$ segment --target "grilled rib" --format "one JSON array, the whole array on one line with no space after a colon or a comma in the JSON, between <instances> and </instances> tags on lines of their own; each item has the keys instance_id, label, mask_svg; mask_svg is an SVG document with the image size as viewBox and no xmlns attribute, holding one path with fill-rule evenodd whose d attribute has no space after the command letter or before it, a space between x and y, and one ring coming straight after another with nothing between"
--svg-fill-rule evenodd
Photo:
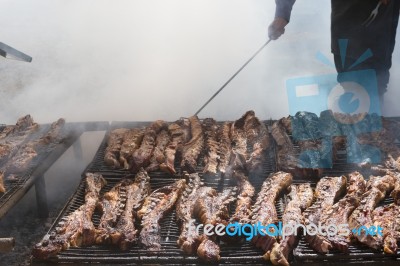
<instances>
[{"instance_id":1,"label":"grilled rib","mask_svg":"<svg viewBox=\"0 0 400 266\"><path fill-rule=\"evenodd\" d=\"M132 159L133 154L140 146L143 139L144 134L144 130L143 129L133 128L134 129L129 129L123 136L123 140L120 149L119 161L121 165L124 169L129 169L132 167L129 163Z\"/></svg>"},{"instance_id":2,"label":"grilled rib","mask_svg":"<svg viewBox=\"0 0 400 266\"><path fill-rule=\"evenodd\" d=\"M203 120L203 128L205 139L205 148L206 154L204 160L204 164L205 164L204 168L203 173L210 174L216 174L217 170L220 151L219 144L217 140L217 133L219 128L215 120L211 118L208 118Z\"/></svg>"},{"instance_id":3,"label":"grilled rib","mask_svg":"<svg viewBox=\"0 0 400 266\"><path fill-rule=\"evenodd\" d=\"M302 213L305 209L311 205L313 198L313 192L310 184L301 184L297 185L290 185L290 192L288 196L289 200L284 212L282 219L283 225L291 225L293 229L297 225L302 223ZM282 265L289 266L289 255L296 245L298 241L298 232L294 233L286 232L289 235L285 235L285 238L281 239L280 243L275 243L273 247L271 252L270 257L271 262L275 265Z\"/></svg>"},{"instance_id":4,"label":"grilled rib","mask_svg":"<svg viewBox=\"0 0 400 266\"><path fill-rule=\"evenodd\" d=\"M264 124L256 117L254 111L249 111L245 121L244 128L246 134L247 142L252 148L251 152L246 161L246 168L248 172L261 173L262 169L262 165L264 161L265 157L263 154L269 147L270 143L270 139L269 137L268 130Z\"/></svg>"},{"instance_id":5,"label":"grilled rib","mask_svg":"<svg viewBox=\"0 0 400 266\"><path fill-rule=\"evenodd\" d=\"M256 224L259 222L265 226L278 222L278 218L277 213L275 206L275 202L281 192L286 189L291 185L293 178L291 174L283 172L278 172L270 175L264 182L258 195L252 211L251 218L252 224ZM265 233L265 236L261 236L257 235L253 237L252 242L256 247L261 248L265 253L265 259L269 259L269 252L273 245L277 241L275 237L271 236L267 233Z\"/></svg>"},{"instance_id":6,"label":"grilled rib","mask_svg":"<svg viewBox=\"0 0 400 266\"><path fill-rule=\"evenodd\" d=\"M173 123L168 126L169 135L171 136L171 140L165 150L165 161L160 164L160 169L165 172L172 174L173 174L177 173L174 167L175 158L179 148L184 142L184 131L181 126L177 123Z\"/></svg>"},{"instance_id":7,"label":"grilled rib","mask_svg":"<svg viewBox=\"0 0 400 266\"><path fill-rule=\"evenodd\" d=\"M153 251L159 251L161 248L161 234L160 236L161 229L160 222L163 217L171 210L181 193L185 185L186 181L184 180L177 180L173 185L169 186L163 187L154 191L151 195L146 198L142 208L138 213L138 217L142 219L141 223L142 229L140 233L140 240L141 244L145 246L148 250Z\"/></svg>"},{"instance_id":8,"label":"grilled rib","mask_svg":"<svg viewBox=\"0 0 400 266\"><path fill-rule=\"evenodd\" d=\"M156 137L159 132L166 127L166 123L162 120L158 120L153 122L150 126L146 127L141 145L137 150L135 150L132 156L131 169L133 172L138 171L141 167L145 168L150 164L150 160L154 150L156 142Z\"/></svg>"},{"instance_id":9,"label":"grilled rib","mask_svg":"<svg viewBox=\"0 0 400 266\"><path fill-rule=\"evenodd\" d=\"M107 146L105 152L104 160L107 165L114 168L120 168L121 166L120 162L119 161L121 146L125 135L129 130L124 128L121 128L111 131L107 137Z\"/></svg>"},{"instance_id":10,"label":"grilled rib","mask_svg":"<svg viewBox=\"0 0 400 266\"><path fill-rule=\"evenodd\" d=\"M200 189L206 189L207 193L197 199L194 208L194 215L205 225L211 224L215 227L219 224L227 225L229 217L228 205L234 201L234 197L236 193L237 188L228 188L224 189L221 193L217 193L214 189L204 187ZM220 260L220 249L217 243L214 235L210 237L203 235L201 243L197 250L197 255L202 259L206 261L212 261L214 262Z\"/></svg>"},{"instance_id":11,"label":"grilled rib","mask_svg":"<svg viewBox=\"0 0 400 266\"><path fill-rule=\"evenodd\" d=\"M400 206L392 203L388 205L382 206L375 209L372 214L372 218L375 226L379 225L382 229L382 236L377 235L376 237L380 239L378 240L383 243L383 249L385 253L392 254L396 254L398 249L397 243L400 239Z\"/></svg>"},{"instance_id":12,"label":"grilled rib","mask_svg":"<svg viewBox=\"0 0 400 266\"><path fill-rule=\"evenodd\" d=\"M234 223L237 222L243 224L250 223L250 216L252 203L252 199L255 193L255 190L253 186L249 181L247 176L242 172L236 170L233 174L233 179L237 180L238 191L238 195L237 200L236 207L235 211L230 220L230 223Z\"/></svg>"},{"instance_id":13,"label":"grilled rib","mask_svg":"<svg viewBox=\"0 0 400 266\"><path fill-rule=\"evenodd\" d=\"M248 118L253 114L249 111L244 114L241 118L232 123L230 134L232 143L231 153L230 157L229 164L226 170L226 175L230 177L235 170L243 171L246 169L247 147L247 141L245 129L245 123Z\"/></svg>"},{"instance_id":14,"label":"grilled rib","mask_svg":"<svg viewBox=\"0 0 400 266\"><path fill-rule=\"evenodd\" d=\"M44 240L35 246L32 252L33 256L40 259L45 259L51 256L54 256L61 251L67 249L71 246L74 247L89 246L95 243L95 228L91 220L94 211L99 198L100 190L105 186L106 182L100 174L87 173L85 181L86 185L85 194L85 203L76 210L67 216L63 221L53 234L49 238Z\"/></svg>"},{"instance_id":15,"label":"grilled rib","mask_svg":"<svg viewBox=\"0 0 400 266\"><path fill-rule=\"evenodd\" d=\"M225 173L227 168L229 164L232 146L231 142L230 131L231 126L232 128L232 123L224 123L220 128L218 135L220 146L219 159L219 163L218 168L221 173Z\"/></svg>"},{"instance_id":16,"label":"grilled rib","mask_svg":"<svg viewBox=\"0 0 400 266\"><path fill-rule=\"evenodd\" d=\"M193 116L189 118L191 131L191 137L190 141L184 144L182 148L182 157L181 166L182 170L186 171L190 173L196 172L197 162L199 156L202 150L204 145L204 141L202 127L200 122L197 116Z\"/></svg>"},{"instance_id":17,"label":"grilled rib","mask_svg":"<svg viewBox=\"0 0 400 266\"><path fill-rule=\"evenodd\" d=\"M137 238L137 231L135 227L135 221L136 213L141 207L143 203L145 198L149 195L150 191L150 178L146 172L142 169L136 174L134 182L127 184L125 188L126 192L126 197L125 208L120 217L117 224L112 236L118 244L121 250L127 250L132 244L136 242Z\"/></svg>"},{"instance_id":18,"label":"grilled rib","mask_svg":"<svg viewBox=\"0 0 400 266\"><path fill-rule=\"evenodd\" d=\"M170 142L170 138L167 130L162 130L157 136L156 141L156 145L152 156L150 160L150 164L146 169L146 171L150 172L159 170L160 168L160 163L163 163L165 160L164 152L166 148L168 143Z\"/></svg>"},{"instance_id":19,"label":"grilled rib","mask_svg":"<svg viewBox=\"0 0 400 266\"><path fill-rule=\"evenodd\" d=\"M366 192L362 195L360 204L353 212L349 218L349 224L350 230L356 229L357 231L362 225L368 228L373 225L373 217L372 213L378 203L383 200L386 194L393 189L396 182L396 177L391 175L386 175L381 177L377 176L371 176L367 183L367 187ZM362 230L359 234L354 235L358 241L369 246L374 249L379 249L382 245L382 238L370 235L365 234Z\"/></svg>"},{"instance_id":20,"label":"grilled rib","mask_svg":"<svg viewBox=\"0 0 400 266\"><path fill-rule=\"evenodd\" d=\"M311 225L309 224L317 225L320 221L322 213L328 208L332 206L337 198L343 193L346 187L346 176L341 176L339 177L325 177L320 180L317 184L315 191L315 196L316 200L314 204L305 211L303 215L304 223L303 223L306 227ZM318 251L325 250L331 248L330 243L323 241L315 236L316 232L312 231L313 235L307 234L305 238L310 245L313 249Z\"/></svg>"}]
</instances>

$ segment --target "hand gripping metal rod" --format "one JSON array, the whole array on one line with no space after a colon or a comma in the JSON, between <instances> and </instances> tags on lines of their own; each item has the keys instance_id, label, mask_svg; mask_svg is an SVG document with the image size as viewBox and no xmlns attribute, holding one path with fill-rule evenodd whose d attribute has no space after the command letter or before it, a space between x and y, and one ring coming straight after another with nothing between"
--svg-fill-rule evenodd
<instances>
[{"instance_id":1,"label":"hand gripping metal rod","mask_svg":"<svg viewBox=\"0 0 400 266\"><path fill-rule=\"evenodd\" d=\"M259 48L253 56L245 62L245 63L231 78L217 91L204 105L194 114L197 115L213 100L228 84L247 66L248 62L249 63L262 51L264 47L265 47L270 43L271 39L270 39L260 48Z\"/></svg>"}]
</instances>

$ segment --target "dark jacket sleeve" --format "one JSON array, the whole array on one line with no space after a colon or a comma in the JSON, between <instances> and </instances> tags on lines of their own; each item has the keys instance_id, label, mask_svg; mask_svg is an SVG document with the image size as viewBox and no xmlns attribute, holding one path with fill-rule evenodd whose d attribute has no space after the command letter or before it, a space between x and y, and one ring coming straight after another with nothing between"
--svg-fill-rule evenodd
<instances>
[{"instance_id":1,"label":"dark jacket sleeve","mask_svg":"<svg viewBox=\"0 0 400 266\"><path fill-rule=\"evenodd\" d=\"M296 0L275 0L276 4L276 6L275 17L279 17L284 19L289 22L292 9L293 6Z\"/></svg>"}]
</instances>

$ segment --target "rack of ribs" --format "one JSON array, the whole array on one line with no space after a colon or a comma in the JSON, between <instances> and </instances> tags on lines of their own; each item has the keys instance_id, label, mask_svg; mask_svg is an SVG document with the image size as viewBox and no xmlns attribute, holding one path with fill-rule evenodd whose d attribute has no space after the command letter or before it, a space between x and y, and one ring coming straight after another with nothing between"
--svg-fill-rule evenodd
<instances>
[{"instance_id":1,"label":"rack of ribs","mask_svg":"<svg viewBox=\"0 0 400 266\"><path fill-rule=\"evenodd\" d=\"M121 145L120 147L119 158L119 162L121 166L125 169L130 169L131 167L130 163L129 163L132 159L133 154L140 146L143 139L144 133L144 129L134 128L132 129L127 130L123 136L123 140Z\"/></svg>"},{"instance_id":2,"label":"rack of ribs","mask_svg":"<svg viewBox=\"0 0 400 266\"><path fill-rule=\"evenodd\" d=\"M176 174L176 171L174 166L175 158L180 146L184 143L184 129L177 123L173 123L168 126L169 135L171 136L171 140L167 146L165 150L165 155L164 162L162 162L159 166L162 171L172 174Z\"/></svg>"},{"instance_id":3,"label":"rack of ribs","mask_svg":"<svg viewBox=\"0 0 400 266\"><path fill-rule=\"evenodd\" d=\"M264 182L258 195L251 214L251 224L257 224L258 222L265 226L276 223L278 222L278 218L277 213L275 206L275 202L281 192L287 189L291 184L293 178L291 174L283 172L278 172L270 175ZM269 232L264 232L265 236L257 235L253 237L252 242L256 247L261 248L265 253L264 258L268 260L270 250L276 241L275 237L267 233Z\"/></svg>"},{"instance_id":4,"label":"rack of ribs","mask_svg":"<svg viewBox=\"0 0 400 266\"><path fill-rule=\"evenodd\" d=\"M156 141L156 145L154 149L152 157L151 157L149 166L146 167L146 171L150 172L159 170L160 168L160 164L164 162L165 158L164 153L166 148L170 141L170 137L167 130L162 130L157 136Z\"/></svg>"},{"instance_id":5,"label":"rack of ribs","mask_svg":"<svg viewBox=\"0 0 400 266\"><path fill-rule=\"evenodd\" d=\"M361 196L361 200L360 204L353 212L349 218L349 224L350 230L356 229L357 231L362 225L368 228L374 224L373 217L373 212L378 203L384 199L385 195L389 192L394 188L397 181L396 177L392 175L386 175L381 177L379 176L371 176L367 183L366 192ZM373 236L369 234L365 234L362 230L360 233L355 235L355 238L361 243L365 244L370 247L374 249L379 249L382 245L382 238L378 236Z\"/></svg>"},{"instance_id":6,"label":"rack of ribs","mask_svg":"<svg viewBox=\"0 0 400 266\"><path fill-rule=\"evenodd\" d=\"M159 251L161 248L161 234L160 236L161 229L160 222L167 212L168 213L172 209L180 195L187 182L183 179L177 181L172 185L163 187L156 190L149 196L145 200L143 206L139 212L138 210L138 217L141 218L141 223L142 229L140 233L140 241L142 245L151 251Z\"/></svg>"},{"instance_id":7,"label":"rack of ribs","mask_svg":"<svg viewBox=\"0 0 400 266\"><path fill-rule=\"evenodd\" d=\"M396 204L392 203L392 204L387 205L376 208L372 213L372 218L375 226L379 225L382 229L382 236L377 235L377 239L378 237L381 244L383 241L383 249L385 253L392 254L396 254L398 249L397 243L400 239L400 206Z\"/></svg>"},{"instance_id":8,"label":"rack of ribs","mask_svg":"<svg viewBox=\"0 0 400 266\"><path fill-rule=\"evenodd\" d=\"M230 128L232 127L232 123L226 122L220 128L218 134L218 140L220 144L219 157L219 163L218 168L221 173L225 173L227 168L229 164L232 146L230 132Z\"/></svg>"},{"instance_id":9,"label":"rack of ribs","mask_svg":"<svg viewBox=\"0 0 400 266\"><path fill-rule=\"evenodd\" d=\"M255 193L255 189L249 181L247 176L243 172L239 171L234 171L232 176L234 180L236 180L237 185L238 189L238 193L235 211L230 220L230 223L234 223L237 222L243 224L249 223L250 221L251 208L252 204L252 199Z\"/></svg>"},{"instance_id":10,"label":"rack of ribs","mask_svg":"<svg viewBox=\"0 0 400 266\"><path fill-rule=\"evenodd\" d=\"M205 139L205 148L206 154L204 160L204 164L205 164L204 168L203 173L210 174L216 174L218 165L219 156L220 152L219 143L217 139L217 134L219 130L219 127L214 119L210 118L206 118L203 122L203 128Z\"/></svg>"},{"instance_id":11,"label":"rack of ribs","mask_svg":"<svg viewBox=\"0 0 400 266\"><path fill-rule=\"evenodd\" d=\"M247 141L245 129L245 123L248 118L252 115L252 110L244 114L241 118L232 123L230 133L232 146L230 155L229 164L226 170L226 175L231 176L234 170L238 170L242 171L246 169L247 147Z\"/></svg>"},{"instance_id":12,"label":"rack of ribs","mask_svg":"<svg viewBox=\"0 0 400 266\"><path fill-rule=\"evenodd\" d=\"M334 203L343 193L346 187L347 181L345 176L338 177L325 177L320 180L317 184L314 195L316 199L314 204L308 208L306 210L303 214L304 223L303 223L306 227L312 225L318 225L321 219L321 216L326 209L331 207ZM312 231L314 235L308 234L306 235L305 239L313 249L320 252L323 250L329 249L331 247L329 243L315 236L317 232Z\"/></svg>"},{"instance_id":13,"label":"rack of ribs","mask_svg":"<svg viewBox=\"0 0 400 266\"><path fill-rule=\"evenodd\" d=\"M134 172L138 171L141 167L146 168L150 164L150 160L153 153L155 147L157 134L162 130L167 127L166 123L161 120L157 120L147 127L146 126L142 142L139 148L135 150L132 156L131 165L131 170Z\"/></svg>"},{"instance_id":14,"label":"rack of ribs","mask_svg":"<svg viewBox=\"0 0 400 266\"><path fill-rule=\"evenodd\" d=\"M120 162L119 162L121 146L124 140L124 136L129 130L130 129L120 128L112 131L108 134L107 139L107 146L105 151L104 162L109 166L113 168L120 168L121 166Z\"/></svg>"},{"instance_id":15,"label":"rack of ribs","mask_svg":"<svg viewBox=\"0 0 400 266\"><path fill-rule=\"evenodd\" d=\"M302 212L312 204L313 198L313 191L309 183L304 184L292 185L290 187L290 192L288 195L289 202L287 204L283 215L282 220L283 225L291 225L293 229L297 225L302 223ZM289 266L289 254L294 248L297 244L298 240L298 232L286 232L285 237L281 239L279 244L277 243L274 244L270 254L270 258L271 262L275 265L282 265Z\"/></svg>"},{"instance_id":16,"label":"rack of ribs","mask_svg":"<svg viewBox=\"0 0 400 266\"><path fill-rule=\"evenodd\" d=\"M85 180L86 185L85 194L85 203L76 210L65 217L56 229L56 232L52 233L48 238L35 246L32 252L33 256L40 259L45 259L51 256L55 256L57 253L70 247L90 246L95 243L95 228L91 219L99 199L100 190L105 186L106 182L100 174L87 173Z\"/></svg>"},{"instance_id":17,"label":"rack of ribs","mask_svg":"<svg viewBox=\"0 0 400 266\"><path fill-rule=\"evenodd\" d=\"M203 225L212 225L214 229L216 225L221 224L225 226L227 225L229 217L229 212L228 208L229 204L233 202L236 192L237 188L225 188L221 193L217 193L214 189L204 187L200 189L205 189L209 192L198 198L195 204L194 209L194 215L199 218ZM216 236L214 235L210 237L202 234L202 240L197 250L197 254L202 260L207 261L214 262L220 260L220 247L218 246Z\"/></svg>"},{"instance_id":18,"label":"rack of ribs","mask_svg":"<svg viewBox=\"0 0 400 266\"><path fill-rule=\"evenodd\" d=\"M189 118L190 124L191 133L191 137L190 141L184 144L182 148L182 157L181 166L182 170L191 173L196 172L197 161L202 150L204 145L204 140L202 126L197 116L193 116Z\"/></svg>"},{"instance_id":19,"label":"rack of ribs","mask_svg":"<svg viewBox=\"0 0 400 266\"><path fill-rule=\"evenodd\" d=\"M245 121L244 128L246 134L247 142L251 147L251 153L247 157L246 164L246 168L249 173L261 173L262 169L262 165L264 161L265 157L263 153L269 148L270 144L270 140L268 130L264 124L256 117L254 111L249 111Z\"/></svg>"}]
</instances>

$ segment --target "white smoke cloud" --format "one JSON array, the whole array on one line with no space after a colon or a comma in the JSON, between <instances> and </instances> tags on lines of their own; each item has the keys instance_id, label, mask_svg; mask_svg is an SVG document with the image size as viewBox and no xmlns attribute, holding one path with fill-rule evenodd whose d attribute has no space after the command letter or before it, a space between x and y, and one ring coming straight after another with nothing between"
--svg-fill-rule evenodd
<instances>
[{"instance_id":1,"label":"white smoke cloud","mask_svg":"<svg viewBox=\"0 0 400 266\"><path fill-rule=\"evenodd\" d=\"M69 121L104 120L148 120L161 119L172 120L193 114L266 40L267 25L274 19L275 1L247 0L84 0L55 0L19 1L3 0L0 12L0 40L32 56L33 62L29 63L0 59L0 121L13 124L17 118L29 112L38 122L48 122L64 116ZM211 116L221 120L237 118L247 110L252 108L263 119L282 117L288 115L288 109L285 80L292 77L335 72L313 58L319 50L330 57L330 1L301 0L296 2L291 21L283 38L272 43L251 62L199 116ZM400 80L393 77L387 99L398 99L400 92L395 89ZM396 48L392 76L399 69L398 48ZM400 112L394 108L386 109L391 116ZM398 105L392 100L387 100L389 107Z\"/></svg>"}]
</instances>

